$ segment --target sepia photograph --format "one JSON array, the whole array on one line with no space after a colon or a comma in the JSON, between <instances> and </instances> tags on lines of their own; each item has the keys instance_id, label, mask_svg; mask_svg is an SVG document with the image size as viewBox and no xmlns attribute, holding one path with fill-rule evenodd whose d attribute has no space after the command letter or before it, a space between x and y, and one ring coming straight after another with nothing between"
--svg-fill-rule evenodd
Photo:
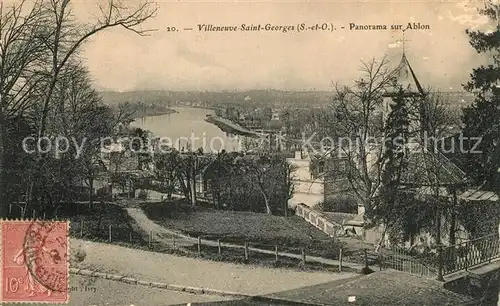
<instances>
[{"instance_id":1,"label":"sepia photograph","mask_svg":"<svg viewBox=\"0 0 500 306\"><path fill-rule=\"evenodd\" d=\"M0 304L11 305L144 306L155 305L367 305L419 305L500 306L500 0L375 0L367 1L345 0L241 0L0 0Z\"/></svg>"}]
</instances>

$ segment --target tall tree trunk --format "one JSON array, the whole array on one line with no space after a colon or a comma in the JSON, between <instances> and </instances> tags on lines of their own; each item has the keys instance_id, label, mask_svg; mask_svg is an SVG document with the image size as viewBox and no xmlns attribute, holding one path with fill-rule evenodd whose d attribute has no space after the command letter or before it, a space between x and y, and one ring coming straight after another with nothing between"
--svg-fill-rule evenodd
<instances>
[{"instance_id":1,"label":"tall tree trunk","mask_svg":"<svg viewBox=\"0 0 500 306\"><path fill-rule=\"evenodd\" d=\"M441 245L441 209L439 205L439 203L437 203L436 210L436 245L439 246Z\"/></svg>"},{"instance_id":2,"label":"tall tree trunk","mask_svg":"<svg viewBox=\"0 0 500 306\"><path fill-rule=\"evenodd\" d=\"M272 212L270 207L269 198L265 191L264 187L263 182L259 181L259 187L260 191L264 198L266 209L266 213L270 215L272 215Z\"/></svg>"},{"instance_id":3,"label":"tall tree trunk","mask_svg":"<svg viewBox=\"0 0 500 306\"><path fill-rule=\"evenodd\" d=\"M191 204L192 206L196 206L196 185L197 181L196 176L195 169L194 165L192 165L191 170L191 176L192 182L190 186L191 196Z\"/></svg>"},{"instance_id":4,"label":"tall tree trunk","mask_svg":"<svg viewBox=\"0 0 500 306\"><path fill-rule=\"evenodd\" d=\"M167 200L170 202L172 199L172 194L175 187L174 184L174 178L171 177L167 179L168 183L167 196Z\"/></svg>"},{"instance_id":5,"label":"tall tree trunk","mask_svg":"<svg viewBox=\"0 0 500 306\"><path fill-rule=\"evenodd\" d=\"M92 176L89 176L88 180L89 182L89 205L92 209L93 205L93 196L94 190L93 183L94 185L94 180Z\"/></svg>"},{"instance_id":6,"label":"tall tree trunk","mask_svg":"<svg viewBox=\"0 0 500 306\"><path fill-rule=\"evenodd\" d=\"M186 199L189 200L190 198L190 194L189 190L186 185L186 182L182 176L183 175L178 174L177 177L178 180L183 193Z\"/></svg>"},{"instance_id":7,"label":"tall tree trunk","mask_svg":"<svg viewBox=\"0 0 500 306\"><path fill-rule=\"evenodd\" d=\"M214 206L215 209L220 209L220 193L219 186L216 182L215 179L211 179L210 182L210 193L211 193Z\"/></svg>"},{"instance_id":8,"label":"tall tree trunk","mask_svg":"<svg viewBox=\"0 0 500 306\"><path fill-rule=\"evenodd\" d=\"M263 191L262 194L263 194L266 207L266 212L268 215L272 215L272 212L270 207L269 200L267 196Z\"/></svg>"},{"instance_id":9,"label":"tall tree trunk","mask_svg":"<svg viewBox=\"0 0 500 306\"><path fill-rule=\"evenodd\" d=\"M388 228L387 222L386 221L383 225L384 229L381 235L381 237L375 248L375 252L378 253L380 249L383 245L385 240L385 238Z\"/></svg>"},{"instance_id":10,"label":"tall tree trunk","mask_svg":"<svg viewBox=\"0 0 500 306\"><path fill-rule=\"evenodd\" d=\"M457 197L457 191L453 189L453 194L452 205L450 213L450 224L449 241L449 245L455 245L456 243L456 217Z\"/></svg>"}]
</instances>

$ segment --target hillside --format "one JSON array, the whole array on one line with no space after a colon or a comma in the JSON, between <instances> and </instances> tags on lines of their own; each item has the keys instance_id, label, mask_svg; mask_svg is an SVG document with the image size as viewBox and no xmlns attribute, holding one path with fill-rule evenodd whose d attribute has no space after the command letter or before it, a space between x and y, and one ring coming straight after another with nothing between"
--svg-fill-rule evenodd
<instances>
[{"instance_id":1,"label":"hillside","mask_svg":"<svg viewBox=\"0 0 500 306\"><path fill-rule=\"evenodd\" d=\"M101 92L103 100L106 104L113 105L123 102L132 102L159 103L167 105L175 105L181 102L188 102L195 103L199 102L213 106L220 104L241 104L258 106L271 105L281 106L286 105L323 105L329 103L331 93L324 91L297 92L291 91L265 90L237 91L207 92L183 91L185 92L154 90L156 91L132 91L123 93L108 91Z\"/></svg>"},{"instance_id":2,"label":"hillside","mask_svg":"<svg viewBox=\"0 0 500 306\"><path fill-rule=\"evenodd\" d=\"M153 104L157 104L167 106L173 106L187 102L192 103L200 103L204 106L231 105L229 104L238 105L254 106L297 107L303 106L316 107L327 105L331 100L332 92L326 91L291 91L269 90L229 91L213 92L203 91L177 91L155 90L148 90L146 91L137 91L123 92L105 91L101 92L104 103L111 105L115 105L125 102ZM473 97L465 92L443 92L442 94L446 96L451 108L458 110L468 105L473 101Z\"/></svg>"}]
</instances>

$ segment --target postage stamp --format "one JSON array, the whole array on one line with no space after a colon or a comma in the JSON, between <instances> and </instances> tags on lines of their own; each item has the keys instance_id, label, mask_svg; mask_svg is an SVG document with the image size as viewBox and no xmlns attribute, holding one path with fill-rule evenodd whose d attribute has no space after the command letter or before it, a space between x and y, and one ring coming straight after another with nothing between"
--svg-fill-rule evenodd
<instances>
[{"instance_id":1,"label":"postage stamp","mask_svg":"<svg viewBox=\"0 0 500 306\"><path fill-rule=\"evenodd\" d=\"M68 289L69 285L69 221L0 220L0 271L1 275L0 282L1 288L0 302L13 303L48 303L55 304L68 303L69 299Z\"/></svg>"}]
</instances>

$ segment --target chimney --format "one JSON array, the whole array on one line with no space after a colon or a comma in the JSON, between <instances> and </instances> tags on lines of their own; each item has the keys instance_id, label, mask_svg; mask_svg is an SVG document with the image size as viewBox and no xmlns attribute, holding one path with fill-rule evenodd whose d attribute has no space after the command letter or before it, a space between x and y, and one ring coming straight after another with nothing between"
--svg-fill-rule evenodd
<instances>
[{"instance_id":1,"label":"chimney","mask_svg":"<svg viewBox=\"0 0 500 306\"><path fill-rule=\"evenodd\" d=\"M295 151L295 159L298 159L299 160L303 158L302 153L302 151Z\"/></svg>"}]
</instances>

